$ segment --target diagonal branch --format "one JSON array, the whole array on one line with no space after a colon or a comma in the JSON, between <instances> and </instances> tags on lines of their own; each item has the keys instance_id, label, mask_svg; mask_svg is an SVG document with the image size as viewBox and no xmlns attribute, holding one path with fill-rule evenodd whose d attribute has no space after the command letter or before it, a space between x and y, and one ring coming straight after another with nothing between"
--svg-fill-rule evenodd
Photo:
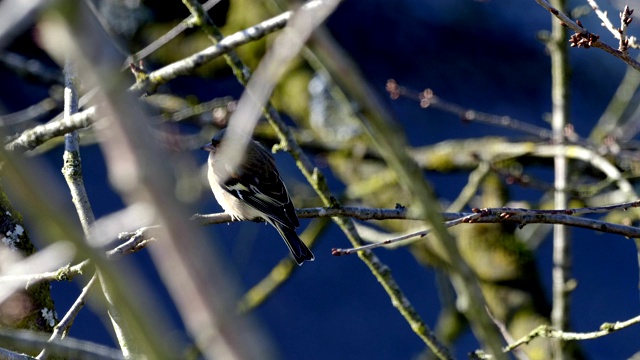
<instances>
[{"instance_id":1,"label":"diagonal branch","mask_svg":"<svg viewBox=\"0 0 640 360\"><path fill-rule=\"evenodd\" d=\"M157 87L180 76L186 75L190 74L198 68L219 57L233 51L237 47L262 38L269 34L284 28L294 12L288 11L279 15L219 40L216 44L179 61L173 63L143 76L137 83L131 86L129 90L139 93L147 93L154 92ZM316 7L322 2L316 0L307 2L302 8L311 8Z\"/></svg>"},{"instance_id":2,"label":"diagonal branch","mask_svg":"<svg viewBox=\"0 0 640 360\"><path fill-rule=\"evenodd\" d=\"M505 347L506 352L511 351L516 348L527 344L536 338L541 337L561 340L566 341L587 340L594 339L608 335L614 332L640 323L640 316L636 316L636 317L623 321L612 323L603 323L597 331L583 333L573 332L567 332L559 330L547 325L542 325L534 329L530 333Z\"/></svg>"},{"instance_id":3,"label":"diagonal branch","mask_svg":"<svg viewBox=\"0 0 640 360\"><path fill-rule=\"evenodd\" d=\"M568 27L576 33L572 38L573 43L575 46L588 48L593 47L598 48L620 59L635 69L640 71L640 62L629 56L628 52L618 50L599 40L599 36L591 33L577 22L574 21L561 11L558 10L545 0L534 0L540 5L561 21L561 24Z\"/></svg>"},{"instance_id":4,"label":"diagonal branch","mask_svg":"<svg viewBox=\"0 0 640 360\"><path fill-rule=\"evenodd\" d=\"M97 120L95 107L91 107L81 112L75 113L66 119L60 120L37 126L25 131L16 138L12 140L4 146L5 150L20 153L33 149L47 141L56 137L61 136L73 131L85 128L92 124Z\"/></svg>"}]
</instances>

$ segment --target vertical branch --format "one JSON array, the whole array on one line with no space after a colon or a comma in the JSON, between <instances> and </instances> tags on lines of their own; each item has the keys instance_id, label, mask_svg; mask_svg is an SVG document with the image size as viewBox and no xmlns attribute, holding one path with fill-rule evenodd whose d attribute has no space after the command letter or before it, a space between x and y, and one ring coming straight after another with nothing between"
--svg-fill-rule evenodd
<instances>
[{"instance_id":1,"label":"vertical branch","mask_svg":"<svg viewBox=\"0 0 640 360\"><path fill-rule=\"evenodd\" d=\"M90 237L91 229L95 222L95 217L88 198L84 184L82 170L79 143L79 136L77 131L73 131L64 135L65 143L65 150L63 156L63 165L62 172L70 190L71 197L83 229L85 239ZM101 279L103 291L108 304L108 312L120 345L126 359L136 353L135 342L124 322L124 318L120 315L118 310L113 304L107 287ZM76 83L77 71L74 63L67 56L64 72L65 77L64 100L64 121L70 121L71 116L78 112L78 104L79 100ZM68 320L57 325L49 341L64 337L72 320ZM65 317L74 316L78 313L84 301L78 302ZM97 275L96 273L85 287L82 297L86 295L95 282ZM46 348L38 355L39 359L46 358ZM61 330L60 326L67 327Z\"/></svg>"},{"instance_id":2,"label":"vertical branch","mask_svg":"<svg viewBox=\"0 0 640 360\"><path fill-rule=\"evenodd\" d=\"M88 235L91 227L95 221L95 218L84 186L79 148L79 137L77 131L73 131L64 135L65 143L65 150L63 156L64 166L63 164L62 172L71 192L72 200L78 214L85 236ZM64 109L64 118L67 122L72 115L78 112L78 96L75 83L76 79L76 72L75 67L68 58L65 68Z\"/></svg>"},{"instance_id":3,"label":"vertical branch","mask_svg":"<svg viewBox=\"0 0 640 360\"><path fill-rule=\"evenodd\" d=\"M65 135L65 150L63 156L63 165L62 172L69 187L73 202L80 220L85 236L88 236L90 228L95 221L95 218L88 199L84 185L82 176L78 137L77 131L73 131ZM63 111L64 121L70 121L71 116L78 112L79 100L76 84L77 70L68 56L65 61L64 76L65 85L64 92L64 107ZM62 322L57 324L48 342L65 336L74 318L82 307L84 303L84 298L87 294L94 283L95 275L88 283L80 296L72 308L65 316ZM46 348L40 352L37 358L42 359L48 357Z\"/></svg>"},{"instance_id":4,"label":"vertical branch","mask_svg":"<svg viewBox=\"0 0 640 360\"><path fill-rule=\"evenodd\" d=\"M565 190L567 181L567 161L562 148L564 141L564 129L568 122L569 114L569 69L567 31L556 18L552 16L552 31L548 46L551 57L552 89L552 126L554 141L557 146L557 153L554 158L554 172L555 176L554 183L555 190L554 199L554 208L563 209L567 207L567 195ZM552 291L553 301L551 317L552 326L560 330L566 330L569 322L569 285L571 274L570 235L567 227L560 225L554 225L553 232L553 268L552 273L553 287ZM553 347L555 359L563 359L568 357L566 343L557 339L553 339ZM566 0L552 0L552 5L561 12L566 12Z\"/></svg>"},{"instance_id":5,"label":"vertical branch","mask_svg":"<svg viewBox=\"0 0 640 360\"><path fill-rule=\"evenodd\" d=\"M80 294L70 309L65 315L61 321L57 324L50 338L49 337L49 342L59 338L64 338L67 334L70 328L73 323L75 318L83 307L85 303L90 291L94 284L97 277L96 273L89 281ZM46 348L38 355L37 359L42 359L46 358Z\"/></svg>"},{"instance_id":6,"label":"vertical branch","mask_svg":"<svg viewBox=\"0 0 640 360\"><path fill-rule=\"evenodd\" d=\"M65 150L63 156L63 164L62 172L69 186L71 195L86 237L91 225L95 220L84 186L81 171L77 130L72 132L65 134ZM64 107L63 112L64 120L68 122L72 115L78 112L78 97L76 85L76 71L75 66L68 57L65 62L64 75L65 86L64 91ZM56 325L49 341L64 337L70 325L69 320L64 322L69 324L61 329L60 324ZM47 349L43 349L40 353L37 358L42 359L47 357ZM87 292L94 282L90 281L86 288ZM74 312L76 315L82 305L80 305ZM71 312L65 315L65 319L70 316Z\"/></svg>"}]
</instances>

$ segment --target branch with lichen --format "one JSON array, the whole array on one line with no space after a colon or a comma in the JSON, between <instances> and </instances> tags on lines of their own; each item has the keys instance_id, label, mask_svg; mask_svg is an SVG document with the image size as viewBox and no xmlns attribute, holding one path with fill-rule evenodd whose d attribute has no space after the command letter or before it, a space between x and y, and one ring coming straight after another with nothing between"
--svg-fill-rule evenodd
<instances>
[{"instance_id":1,"label":"branch with lichen","mask_svg":"<svg viewBox=\"0 0 640 360\"><path fill-rule=\"evenodd\" d=\"M54 271L34 274L6 275L0 277L0 285L4 282L11 283L23 283L26 289L28 289L43 281L72 281L76 276L83 275L87 268L90 264L90 260L85 260L75 265L67 265ZM119 234L118 239L123 242L113 249L109 250L105 253L106 258L110 260L115 260L143 249L150 243L156 241L156 237L150 232L158 226L150 226L141 228L131 232L123 232Z\"/></svg>"},{"instance_id":2,"label":"branch with lichen","mask_svg":"<svg viewBox=\"0 0 640 360\"><path fill-rule=\"evenodd\" d=\"M10 251L18 253L24 256L30 256L34 254L36 250L30 239L29 235L23 224L22 216L13 206L4 191L4 187L0 184L0 232L2 235L0 247L9 249ZM44 280L37 283L32 283L31 286L25 287L24 290L30 301L34 309L27 314L22 314L16 313L19 317L24 315L24 317L20 318L16 328L27 328L42 331L51 331L56 322L47 320L43 315L53 311L54 304L50 294L50 284ZM3 179L5 175L3 172Z\"/></svg>"},{"instance_id":3,"label":"branch with lichen","mask_svg":"<svg viewBox=\"0 0 640 360\"><path fill-rule=\"evenodd\" d=\"M219 32L212 28L202 19L205 14L203 7L191 5L192 14L190 18L191 25L199 26L209 32L210 36L215 39L216 32L220 37L213 46L209 47L186 58L149 73L138 67L133 67L132 71L137 75L137 82L129 89L134 92L147 93L154 92L157 87L177 77L191 74L198 68L221 56L236 64L240 65L239 58L228 54L240 46L258 40L269 34L284 28L292 15L292 11L285 12L251 27L222 38ZM245 83L248 79L249 73L236 72ZM302 6L313 7L318 5L319 1L311 1ZM238 71L243 66L235 66Z\"/></svg>"},{"instance_id":4,"label":"branch with lichen","mask_svg":"<svg viewBox=\"0 0 640 360\"><path fill-rule=\"evenodd\" d=\"M618 321L614 323L603 323L597 331L587 332L583 333L577 332L568 332L559 330L547 325L541 325L533 330L525 336L506 346L504 349L505 352L509 352L521 346L529 343L533 340L540 337L546 338L557 339L564 341L570 341L589 340L599 338L640 323L640 316L637 316L624 321Z\"/></svg>"},{"instance_id":5,"label":"branch with lichen","mask_svg":"<svg viewBox=\"0 0 640 360\"><path fill-rule=\"evenodd\" d=\"M91 228L95 222L95 218L84 185L81 162L79 143L79 136L76 129L65 134L65 150L63 156L63 165L62 172L70 190L71 197L86 237L88 238ZM67 57L64 72L65 81L64 96L64 123L69 123L71 116L75 115L78 111L78 96L76 83L77 73L76 65ZM94 275L68 312L65 315L62 322L56 325L49 341L64 337L78 314L84 305L84 299L93 285L97 276L98 275ZM45 347L36 358L41 359L48 357L47 350Z\"/></svg>"},{"instance_id":6,"label":"branch with lichen","mask_svg":"<svg viewBox=\"0 0 640 360\"><path fill-rule=\"evenodd\" d=\"M0 284L5 283L23 283L25 288L29 289L39 283L46 281L72 281L76 276L83 275L90 262L88 259L72 266L69 264L54 271L35 274L30 274L8 275L0 276Z\"/></svg>"}]
</instances>

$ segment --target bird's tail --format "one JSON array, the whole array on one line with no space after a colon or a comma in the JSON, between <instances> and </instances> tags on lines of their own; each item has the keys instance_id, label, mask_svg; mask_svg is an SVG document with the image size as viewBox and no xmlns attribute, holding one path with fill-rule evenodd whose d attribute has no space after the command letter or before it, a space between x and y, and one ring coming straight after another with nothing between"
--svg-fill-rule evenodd
<instances>
[{"instance_id":1,"label":"bird's tail","mask_svg":"<svg viewBox=\"0 0 640 360\"><path fill-rule=\"evenodd\" d=\"M294 229L284 226L275 222L271 224L277 229L277 230L283 239L286 243L293 257L298 265L300 265L305 261L313 261L315 258L313 254L310 249L306 246L298 236Z\"/></svg>"}]
</instances>

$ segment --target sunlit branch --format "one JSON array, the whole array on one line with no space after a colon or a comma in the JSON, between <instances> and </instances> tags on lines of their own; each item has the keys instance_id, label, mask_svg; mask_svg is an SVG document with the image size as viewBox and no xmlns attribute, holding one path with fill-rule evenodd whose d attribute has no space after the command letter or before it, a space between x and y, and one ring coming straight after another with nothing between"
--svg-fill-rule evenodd
<instances>
[{"instance_id":1,"label":"sunlit branch","mask_svg":"<svg viewBox=\"0 0 640 360\"><path fill-rule=\"evenodd\" d=\"M561 21L562 24L568 27L576 33L571 37L572 46L588 48L593 47L598 48L620 59L635 69L640 71L640 62L629 56L628 52L619 50L614 48L599 40L599 36L591 33L578 22L580 21L574 21L568 16L552 6L545 0L534 0L540 5Z\"/></svg>"},{"instance_id":2,"label":"sunlit branch","mask_svg":"<svg viewBox=\"0 0 640 360\"><path fill-rule=\"evenodd\" d=\"M37 126L27 130L20 134L17 138L12 140L4 146L5 150L17 152L23 152L35 149L36 147L53 138L64 135L72 131L85 128L97 121L96 116L95 107L91 107L83 111L74 114L65 120L60 120Z\"/></svg>"}]
</instances>

